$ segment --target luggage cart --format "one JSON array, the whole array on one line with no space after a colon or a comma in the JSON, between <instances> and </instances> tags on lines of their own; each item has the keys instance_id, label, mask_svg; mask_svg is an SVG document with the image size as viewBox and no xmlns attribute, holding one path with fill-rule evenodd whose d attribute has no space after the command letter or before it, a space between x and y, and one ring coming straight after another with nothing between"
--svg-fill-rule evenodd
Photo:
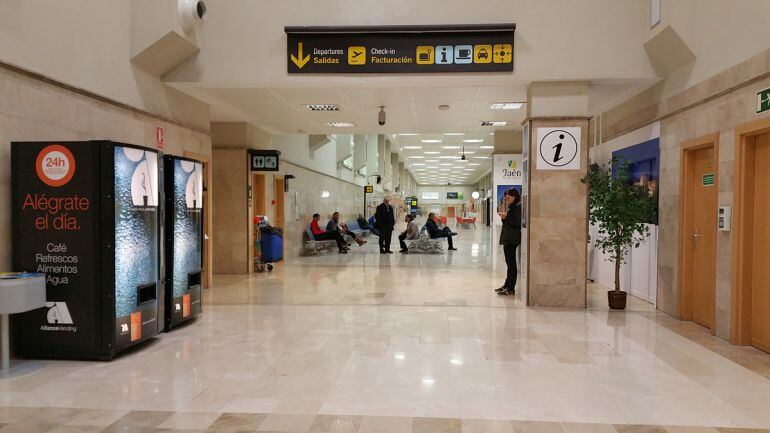
<instances>
[{"instance_id":1,"label":"luggage cart","mask_svg":"<svg viewBox=\"0 0 770 433\"><path fill-rule=\"evenodd\" d=\"M282 260L283 251L282 234L281 228L274 227L270 226L267 216L257 216L254 221L255 229L255 255L254 253L255 261L254 265L257 272L272 271L274 267L272 263Z\"/></svg>"}]
</instances>

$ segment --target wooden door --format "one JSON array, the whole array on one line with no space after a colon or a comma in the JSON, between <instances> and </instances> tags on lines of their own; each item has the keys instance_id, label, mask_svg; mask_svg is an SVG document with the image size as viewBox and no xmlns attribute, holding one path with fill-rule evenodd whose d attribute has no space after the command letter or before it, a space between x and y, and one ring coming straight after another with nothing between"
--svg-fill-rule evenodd
<instances>
[{"instance_id":1,"label":"wooden door","mask_svg":"<svg viewBox=\"0 0 770 433\"><path fill-rule=\"evenodd\" d=\"M274 180L274 187L275 209L275 220L272 224L277 227L284 228L284 199L285 195L284 188L284 178L276 176Z\"/></svg>"},{"instance_id":2,"label":"wooden door","mask_svg":"<svg viewBox=\"0 0 770 433\"><path fill-rule=\"evenodd\" d=\"M684 238L685 248L690 248L691 263L688 270L691 277L687 279L690 285L692 321L713 330L715 300L716 276L715 272L716 262L717 193L714 148L709 146L688 152L691 163L687 164L687 185L688 193L685 214L689 220Z\"/></svg>"},{"instance_id":3,"label":"wooden door","mask_svg":"<svg viewBox=\"0 0 770 433\"><path fill-rule=\"evenodd\" d=\"M764 351L770 352L770 225L768 221L770 217L770 134L765 134L757 137L755 143L753 208L754 206L753 229L751 300L751 344Z\"/></svg>"},{"instance_id":4,"label":"wooden door","mask_svg":"<svg viewBox=\"0 0 770 433\"><path fill-rule=\"evenodd\" d=\"M447 207L447 218L452 219L456 218L455 217L455 207L451 206Z\"/></svg>"}]
</instances>

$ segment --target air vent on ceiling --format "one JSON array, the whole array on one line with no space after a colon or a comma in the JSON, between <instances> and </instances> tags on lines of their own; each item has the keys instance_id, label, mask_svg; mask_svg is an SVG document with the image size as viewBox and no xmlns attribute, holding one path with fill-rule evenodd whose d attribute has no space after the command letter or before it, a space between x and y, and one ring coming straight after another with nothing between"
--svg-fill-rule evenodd
<instances>
[{"instance_id":1,"label":"air vent on ceiling","mask_svg":"<svg viewBox=\"0 0 770 433\"><path fill-rule=\"evenodd\" d=\"M305 106L308 110L313 111L340 111L340 109L339 105L335 104L306 104Z\"/></svg>"},{"instance_id":2,"label":"air vent on ceiling","mask_svg":"<svg viewBox=\"0 0 770 433\"><path fill-rule=\"evenodd\" d=\"M481 121L479 126L489 126L496 127L501 126L505 126L509 123L506 121Z\"/></svg>"}]
</instances>

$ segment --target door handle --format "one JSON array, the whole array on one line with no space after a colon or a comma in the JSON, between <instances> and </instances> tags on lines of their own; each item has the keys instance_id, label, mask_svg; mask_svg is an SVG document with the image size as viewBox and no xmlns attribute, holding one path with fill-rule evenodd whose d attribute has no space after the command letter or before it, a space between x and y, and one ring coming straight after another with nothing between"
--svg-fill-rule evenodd
<instances>
[{"instance_id":1,"label":"door handle","mask_svg":"<svg viewBox=\"0 0 770 433\"><path fill-rule=\"evenodd\" d=\"M693 232L692 237L695 241L696 240L704 235L699 234L699 231L696 229L694 233Z\"/></svg>"}]
</instances>

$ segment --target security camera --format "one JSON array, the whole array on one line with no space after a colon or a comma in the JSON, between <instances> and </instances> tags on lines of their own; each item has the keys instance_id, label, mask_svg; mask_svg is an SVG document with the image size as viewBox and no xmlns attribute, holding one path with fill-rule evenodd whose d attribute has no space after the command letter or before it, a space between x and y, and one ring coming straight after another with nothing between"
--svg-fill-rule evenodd
<instances>
[{"instance_id":1,"label":"security camera","mask_svg":"<svg viewBox=\"0 0 770 433\"><path fill-rule=\"evenodd\" d=\"M378 116L378 122L380 126L384 126L386 123L386 113L384 110L384 106L380 106L380 110Z\"/></svg>"},{"instance_id":2,"label":"security camera","mask_svg":"<svg viewBox=\"0 0 770 433\"><path fill-rule=\"evenodd\" d=\"M207 7L204 1L200 0L178 0L178 12L180 21L185 31L189 31L199 24L205 19L207 11Z\"/></svg>"}]
</instances>

